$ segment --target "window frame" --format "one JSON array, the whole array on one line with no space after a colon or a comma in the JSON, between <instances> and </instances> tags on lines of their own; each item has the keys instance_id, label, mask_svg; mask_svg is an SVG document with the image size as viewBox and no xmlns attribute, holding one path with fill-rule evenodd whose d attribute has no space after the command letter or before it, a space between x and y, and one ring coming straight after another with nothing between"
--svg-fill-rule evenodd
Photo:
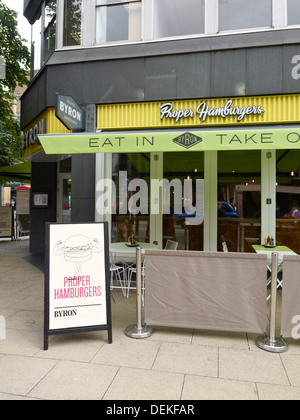
<instances>
[{"instance_id":1,"label":"window frame","mask_svg":"<svg viewBox=\"0 0 300 420\"><path fill-rule=\"evenodd\" d=\"M81 26L80 39L80 43L72 45L64 45L65 33L65 9L66 11L65 2L67 0L58 0L56 1L61 1L62 5L61 7L62 13L62 19L61 36L61 40L62 48L66 48L81 47L83 44L83 24L84 24L83 20L83 16L84 0L82 0L81 5Z\"/></svg>"},{"instance_id":2,"label":"window frame","mask_svg":"<svg viewBox=\"0 0 300 420\"><path fill-rule=\"evenodd\" d=\"M173 36L161 38L154 38L154 0L131 0L123 1L117 0L110 3L97 4L97 0L84 0L82 6L82 30L81 45L71 46L63 46L64 0L57 0L56 41L56 49L70 49L86 47L119 45L139 43L152 41L155 42L161 42L173 40L186 39L201 38L209 36L223 36L231 34L244 33L244 34L258 32L267 32L278 29L293 29L300 26L300 25L288 25L287 18L287 0L272 0L272 14L271 18L273 24L269 27L241 28L243 29L219 31L219 0L205 0L205 26L204 33L194 34L182 36ZM97 10L101 7L112 7L140 2L141 6L141 39L136 41L132 40L125 40L97 43ZM41 55L42 59L44 59L44 54ZM45 5L44 0L43 11Z\"/></svg>"},{"instance_id":3,"label":"window frame","mask_svg":"<svg viewBox=\"0 0 300 420\"><path fill-rule=\"evenodd\" d=\"M206 21L207 17L206 12L211 6L211 5L216 0L211 0L211 4L207 0L195 0L195 5L197 1L204 1L204 13L203 20L204 18L203 27L203 31L201 32L193 33L185 35L171 35L159 37L154 37L154 35L157 30L154 19L154 15L156 15L157 3L158 3L162 0L152 0L152 39L153 41L160 40L158 41L169 39L180 39L189 38L200 37L206 35L207 35L206 30ZM184 6L184 1L183 4Z\"/></svg>"},{"instance_id":4,"label":"window frame","mask_svg":"<svg viewBox=\"0 0 300 420\"><path fill-rule=\"evenodd\" d=\"M144 1L142 0L130 0L122 1L118 0L111 2L113 3L104 2L108 0L101 0L105 3L101 4L97 4L99 0L95 0L95 32L94 30L95 36L95 45L104 45L113 44L117 43L117 44L137 42L142 42L144 41L143 36L143 25L145 21L143 18L143 5ZM140 15L141 20L140 35L141 33L140 40L132 40L126 39L128 40L109 41L98 43L97 40L97 24L98 10L103 7L107 7L108 8L112 7L123 6L132 4L136 3L141 5L141 17Z\"/></svg>"},{"instance_id":5,"label":"window frame","mask_svg":"<svg viewBox=\"0 0 300 420\"><path fill-rule=\"evenodd\" d=\"M217 0L218 2L218 11L217 15L218 23L217 28L218 26L218 31L217 33L221 35L231 33L243 33L256 32L266 30L270 30L274 29L274 7L276 0L271 0L270 3L271 3L270 26L261 26L249 27L233 29L229 29L221 30L220 27L220 1L222 0Z\"/></svg>"},{"instance_id":6,"label":"window frame","mask_svg":"<svg viewBox=\"0 0 300 420\"><path fill-rule=\"evenodd\" d=\"M57 47L57 27L58 5L58 0L54 0L56 1L56 12L52 18L48 23L46 27L46 8L48 4L51 0L44 0L42 12L41 27L41 56L42 64L49 60L49 59L52 54L50 54L50 56L46 58L46 46L45 37L47 32L53 27L55 27L55 43L53 53Z\"/></svg>"},{"instance_id":7,"label":"window frame","mask_svg":"<svg viewBox=\"0 0 300 420\"><path fill-rule=\"evenodd\" d=\"M96 9L100 7L109 7L121 5L125 5L131 3L142 3L142 0L128 0L124 1L118 0L114 1L111 3L105 3L97 4L97 0L95 5ZM104 1L106 0L102 0Z\"/></svg>"},{"instance_id":8,"label":"window frame","mask_svg":"<svg viewBox=\"0 0 300 420\"><path fill-rule=\"evenodd\" d=\"M290 0L286 0L286 27L289 28L294 28L299 26L300 24L300 23L298 24L289 24L288 21L289 14L288 1Z\"/></svg>"}]
</instances>

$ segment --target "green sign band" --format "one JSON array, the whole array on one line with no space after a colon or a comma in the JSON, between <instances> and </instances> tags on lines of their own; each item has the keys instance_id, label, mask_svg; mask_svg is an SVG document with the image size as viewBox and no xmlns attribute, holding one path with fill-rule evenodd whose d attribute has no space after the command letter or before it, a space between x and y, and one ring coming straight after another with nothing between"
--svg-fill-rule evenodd
<instances>
[{"instance_id":1,"label":"green sign band","mask_svg":"<svg viewBox=\"0 0 300 420\"><path fill-rule=\"evenodd\" d=\"M300 127L292 127L290 128L246 129L235 129L192 131L161 131L145 132L93 133L73 134L39 135L38 137L46 154L73 154L96 153L129 153L152 152L191 151L267 150L274 149L300 149Z\"/></svg>"}]
</instances>

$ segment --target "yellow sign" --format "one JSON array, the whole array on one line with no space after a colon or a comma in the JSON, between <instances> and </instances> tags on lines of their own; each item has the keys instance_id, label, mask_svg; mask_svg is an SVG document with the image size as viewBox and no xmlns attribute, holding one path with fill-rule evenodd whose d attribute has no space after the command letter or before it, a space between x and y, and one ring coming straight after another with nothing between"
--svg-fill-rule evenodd
<instances>
[{"instance_id":1,"label":"yellow sign","mask_svg":"<svg viewBox=\"0 0 300 420\"><path fill-rule=\"evenodd\" d=\"M28 126L24 129L22 137L22 158L28 158L34 154L42 150L42 145L38 144L37 139L39 134L70 133L71 131L66 129L62 123L55 117L55 108L49 108L44 112Z\"/></svg>"},{"instance_id":2,"label":"yellow sign","mask_svg":"<svg viewBox=\"0 0 300 420\"><path fill-rule=\"evenodd\" d=\"M206 127L257 125L298 123L300 120L300 95L283 95L248 97L225 98L173 101L133 103L102 105L97 106L97 129L102 130L130 130L171 128L175 129L190 128L196 128L200 129Z\"/></svg>"}]
</instances>

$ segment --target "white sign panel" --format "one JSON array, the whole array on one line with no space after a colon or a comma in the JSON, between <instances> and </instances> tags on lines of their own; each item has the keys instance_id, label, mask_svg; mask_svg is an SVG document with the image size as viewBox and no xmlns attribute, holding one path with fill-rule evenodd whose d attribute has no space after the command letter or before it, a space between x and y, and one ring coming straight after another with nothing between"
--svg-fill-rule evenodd
<instances>
[{"instance_id":1,"label":"white sign panel","mask_svg":"<svg viewBox=\"0 0 300 420\"><path fill-rule=\"evenodd\" d=\"M58 224L50 225L49 252L49 330L54 330L105 325L109 323L107 319L105 245L104 224Z\"/></svg>"},{"instance_id":2,"label":"white sign panel","mask_svg":"<svg viewBox=\"0 0 300 420\"><path fill-rule=\"evenodd\" d=\"M30 191L17 190L16 193L16 213L19 215L26 215L30 214Z\"/></svg>"},{"instance_id":3,"label":"white sign panel","mask_svg":"<svg viewBox=\"0 0 300 420\"><path fill-rule=\"evenodd\" d=\"M12 235L12 207L0 207L0 237L11 237Z\"/></svg>"}]
</instances>

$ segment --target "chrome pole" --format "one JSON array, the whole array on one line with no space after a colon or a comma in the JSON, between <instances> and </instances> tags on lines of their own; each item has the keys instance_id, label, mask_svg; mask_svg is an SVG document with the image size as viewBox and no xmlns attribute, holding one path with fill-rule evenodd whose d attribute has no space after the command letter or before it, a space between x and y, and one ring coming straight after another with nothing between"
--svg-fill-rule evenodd
<instances>
[{"instance_id":1,"label":"chrome pole","mask_svg":"<svg viewBox=\"0 0 300 420\"><path fill-rule=\"evenodd\" d=\"M130 325L126 328L125 333L128 337L137 339L150 337L152 334L152 328L147 326L146 324L142 324L142 275L141 271L142 267L142 251L140 247L137 247L136 252L136 317L137 321L136 325Z\"/></svg>"},{"instance_id":2,"label":"chrome pole","mask_svg":"<svg viewBox=\"0 0 300 420\"><path fill-rule=\"evenodd\" d=\"M273 347L274 346L276 342L276 319L277 297L277 280L278 270L277 271L278 264L278 253L272 253L272 267L271 288L271 298L270 319L270 343Z\"/></svg>"},{"instance_id":3,"label":"chrome pole","mask_svg":"<svg viewBox=\"0 0 300 420\"><path fill-rule=\"evenodd\" d=\"M136 298L137 324L137 328L138 330L142 330L142 288L141 269L142 263L141 248L137 248L136 257Z\"/></svg>"},{"instance_id":4,"label":"chrome pole","mask_svg":"<svg viewBox=\"0 0 300 420\"><path fill-rule=\"evenodd\" d=\"M276 323L277 301L277 286L278 264L278 258L279 254L275 252L272 255L272 261L271 290L270 325L270 329L269 336L266 334L257 338L256 343L257 347L270 352L278 353L282 353L288 351L288 344L280 337L276 338Z\"/></svg>"}]
</instances>

